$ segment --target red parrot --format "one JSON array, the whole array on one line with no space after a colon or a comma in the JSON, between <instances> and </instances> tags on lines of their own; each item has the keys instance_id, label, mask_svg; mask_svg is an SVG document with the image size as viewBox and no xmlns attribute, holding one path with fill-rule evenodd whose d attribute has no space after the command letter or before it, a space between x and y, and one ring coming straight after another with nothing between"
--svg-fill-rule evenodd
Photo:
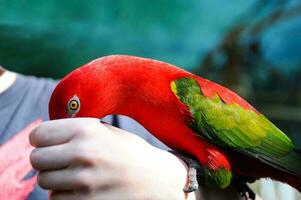
<instances>
[{"instance_id":1,"label":"red parrot","mask_svg":"<svg viewBox=\"0 0 301 200\"><path fill-rule=\"evenodd\" d=\"M177 151L190 156L195 159L201 164L203 179L207 185L220 188L228 187L232 180L254 180L265 177L287 183L301 192L301 156L291 138L280 130L258 111L235 93L220 85L195 75L170 64L150 59L121 55L113 55L97 59L75 70L62 79L52 94L49 105L49 111L50 119L55 119L73 117L91 117L100 118L113 114L125 115L134 119L144 126L147 130L171 148Z\"/></svg>"}]
</instances>

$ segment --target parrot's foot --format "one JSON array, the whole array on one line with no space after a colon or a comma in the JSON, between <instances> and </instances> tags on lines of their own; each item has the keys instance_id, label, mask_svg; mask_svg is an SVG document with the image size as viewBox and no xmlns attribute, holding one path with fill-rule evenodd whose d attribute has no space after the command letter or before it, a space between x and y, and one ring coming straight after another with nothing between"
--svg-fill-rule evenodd
<instances>
[{"instance_id":1,"label":"parrot's foot","mask_svg":"<svg viewBox=\"0 0 301 200\"><path fill-rule=\"evenodd\" d=\"M197 174L197 170L195 168L191 167L189 167L188 170L188 182L184 188L183 191L186 193L188 193L196 191L198 188Z\"/></svg>"},{"instance_id":2,"label":"parrot's foot","mask_svg":"<svg viewBox=\"0 0 301 200\"><path fill-rule=\"evenodd\" d=\"M246 182L238 181L234 181L234 185L236 189L239 193L241 196L242 197L246 199L247 200L254 200L256 199L256 195L254 191L248 186Z\"/></svg>"},{"instance_id":3,"label":"parrot's foot","mask_svg":"<svg viewBox=\"0 0 301 200\"><path fill-rule=\"evenodd\" d=\"M198 182L197 177L200 176L200 175L202 168L198 162L198 161L195 160L178 152L172 151L168 151L183 160L187 165L188 167L188 181L186 185L183 190L186 193L188 193L196 191L198 188Z\"/></svg>"}]
</instances>

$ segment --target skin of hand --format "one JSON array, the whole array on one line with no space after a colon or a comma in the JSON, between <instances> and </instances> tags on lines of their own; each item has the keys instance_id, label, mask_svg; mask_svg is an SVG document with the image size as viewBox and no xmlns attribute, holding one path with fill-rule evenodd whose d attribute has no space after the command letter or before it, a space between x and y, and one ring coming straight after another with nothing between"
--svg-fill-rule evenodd
<instances>
[{"instance_id":1,"label":"skin of hand","mask_svg":"<svg viewBox=\"0 0 301 200\"><path fill-rule=\"evenodd\" d=\"M135 135L109 125L100 123L99 119L89 118L76 118L68 119L56 120L45 122L30 133L30 142L35 148L32 152L30 158L31 164L38 172L38 184L43 188L51 191L50 196L51 200L69 200L127 199L198 199L198 192L187 194L182 192L187 180L187 166L179 159L175 156L165 151L155 148L142 139Z\"/></svg>"}]
</instances>

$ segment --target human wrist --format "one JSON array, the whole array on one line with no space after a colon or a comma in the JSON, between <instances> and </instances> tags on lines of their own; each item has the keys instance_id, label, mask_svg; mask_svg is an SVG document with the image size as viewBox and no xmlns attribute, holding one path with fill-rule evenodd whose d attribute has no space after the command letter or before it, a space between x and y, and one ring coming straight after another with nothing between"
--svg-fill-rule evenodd
<instances>
[{"instance_id":1,"label":"human wrist","mask_svg":"<svg viewBox=\"0 0 301 200\"><path fill-rule=\"evenodd\" d=\"M187 173L188 167L183 161L176 156L166 151L157 148L151 145L141 138L135 135L127 133L128 134L120 134L120 141L125 144L124 155L128 155L127 160L123 163L126 163L124 176L125 184L130 185L135 191L138 198L137 199L154 199L159 200L172 199L180 199L195 200L199 199L199 191L193 192L186 194L183 190L187 182ZM123 132L122 130L109 126L109 128L115 129L114 132ZM141 180L137 182L137 177ZM136 199L134 195L132 199Z\"/></svg>"},{"instance_id":2,"label":"human wrist","mask_svg":"<svg viewBox=\"0 0 301 200\"><path fill-rule=\"evenodd\" d=\"M166 173L170 173L170 182L173 182L171 186L173 189L175 196L175 198L180 199L194 200L198 200L200 195L199 194L199 190L195 192L187 193L186 194L183 190L184 188L187 183L187 176L188 166L181 159L174 155L168 152L164 151L164 154L161 155L167 158L165 159L163 158L166 163L164 172L165 171ZM160 150L160 153L162 153L162 150ZM168 167L168 166L172 166L173 167Z\"/></svg>"},{"instance_id":3,"label":"human wrist","mask_svg":"<svg viewBox=\"0 0 301 200\"><path fill-rule=\"evenodd\" d=\"M148 188L144 191L154 191L144 198L146 199L182 199L195 200L199 199L199 191L193 192L188 194L184 193L183 188L185 187L187 180L187 167L185 163L173 154L151 146L149 149L144 151L144 156L149 160L143 163L148 166L144 175L145 180L141 186Z\"/></svg>"}]
</instances>

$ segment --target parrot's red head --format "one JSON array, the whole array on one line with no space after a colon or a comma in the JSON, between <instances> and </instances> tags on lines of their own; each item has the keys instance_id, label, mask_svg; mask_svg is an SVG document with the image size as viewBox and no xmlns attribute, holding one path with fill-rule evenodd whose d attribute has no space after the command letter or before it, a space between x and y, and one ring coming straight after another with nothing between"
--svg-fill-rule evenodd
<instances>
[{"instance_id":1,"label":"parrot's red head","mask_svg":"<svg viewBox=\"0 0 301 200\"><path fill-rule=\"evenodd\" d=\"M77 117L92 117L99 118L109 114L112 112L116 105L116 101L112 101L112 99L118 99L119 94L115 79L111 74L111 70L106 69L110 66L106 64L106 59L102 58L93 61L75 70L62 79L53 92L49 104L49 116L51 120L54 119Z\"/></svg>"},{"instance_id":2,"label":"parrot's red head","mask_svg":"<svg viewBox=\"0 0 301 200\"><path fill-rule=\"evenodd\" d=\"M75 70L62 79L55 89L51 97L49 105L49 113L50 119L55 119L73 117L91 117L100 118L110 114L123 114L131 117L138 114L143 115L157 109L160 110L159 105L171 105L170 100L175 99L170 89L170 83L176 76L186 74L184 71L169 64L154 60L130 56L114 55L97 59Z\"/></svg>"}]
</instances>

